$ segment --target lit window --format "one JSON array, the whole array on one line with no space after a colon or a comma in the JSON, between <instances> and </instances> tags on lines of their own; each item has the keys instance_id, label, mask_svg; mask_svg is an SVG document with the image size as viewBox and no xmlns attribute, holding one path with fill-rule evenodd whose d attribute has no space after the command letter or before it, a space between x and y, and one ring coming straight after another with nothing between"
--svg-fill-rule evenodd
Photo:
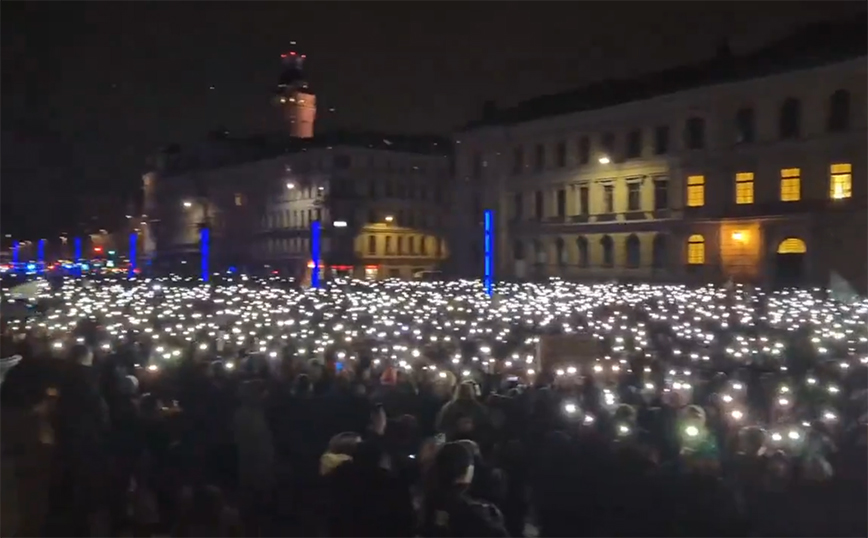
<instances>
[{"instance_id":1,"label":"lit window","mask_svg":"<svg viewBox=\"0 0 868 538\"><path fill-rule=\"evenodd\" d=\"M839 199L850 198L852 195L852 165L848 163L832 164L830 170L830 197L833 199Z\"/></svg>"},{"instance_id":2,"label":"lit window","mask_svg":"<svg viewBox=\"0 0 868 538\"><path fill-rule=\"evenodd\" d=\"M690 207L702 207L704 204L704 182L705 184L704 176L689 176L687 180L687 205Z\"/></svg>"},{"instance_id":3,"label":"lit window","mask_svg":"<svg viewBox=\"0 0 868 538\"><path fill-rule=\"evenodd\" d=\"M705 244L704 237L698 234L694 234L689 237L688 241L687 262L692 265L700 265L705 263Z\"/></svg>"},{"instance_id":4,"label":"lit window","mask_svg":"<svg viewBox=\"0 0 868 538\"><path fill-rule=\"evenodd\" d=\"M777 251L778 254L805 254L807 251L804 241L798 238L791 238L786 239L779 244Z\"/></svg>"},{"instance_id":5,"label":"lit window","mask_svg":"<svg viewBox=\"0 0 868 538\"><path fill-rule=\"evenodd\" d=\"M781 169L780 199L785 202L796 201L800 200L800 168L792 168L790 169Z\"/></svg>"},{"instance_id":6,"label":"lit window","mask_svg":"<svg viewBox=\"0 0 868 538\"><path fill-rule=\"evenodd\" d=\"M236 207L237 206L242 206L244 202L244 199L243 194L237 193L236 193L234 197Z\"/></svg>"},{"instance_id":7,"label":"lit window","mask_svg":"<svg viewBox=\"0 0 868 538\"><path fill-rule=\"evenodd\" d=\"M752 204L754 201L754 174L750 172L736 174L736 204Z\"/></svg>"}]
</instances>

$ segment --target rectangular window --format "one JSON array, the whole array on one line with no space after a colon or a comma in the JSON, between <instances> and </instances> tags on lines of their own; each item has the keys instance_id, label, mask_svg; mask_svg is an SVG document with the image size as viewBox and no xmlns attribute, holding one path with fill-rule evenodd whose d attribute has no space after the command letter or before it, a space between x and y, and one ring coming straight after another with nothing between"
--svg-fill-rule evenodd
<instances>
[{"instance_id":1,"label":"rectangular window","mask_svg":"<svg viewBox=\"0 0 868 538\"><path fill-rule=\"evenodd\" d=\"M244 205L244 198L243 194L237 192L234 196L235 206L240 206Z\"/></svg>"},{"instance_id":2,"label":"rectangular window","mask_svg":"<svg viewBox=\"0 0 868 538\"><path fill-rule=\"evenodd\" d=\"M414 236L410 236L409 238L408 236L408 253L412 255L415 254L415 238Z\"/></svg>"},{"instance_id":3,"label":"rectangular window","mask_svg":"<svg viewBox=\"0 0 868 538\"><path fill-rule=\"evenodd\" d=\"M830 197L833 199L843 199L852 197L852 166L848 163L831 164L830 171Z\"/></svg>"},{"instance_id":4,"label":"rectangular window","mask_svg":"<svg viewBox=\"0 0 868 538\"><path fill-rule=\"evenodd\" d=\"M537 144L535 148L535 170L540 171L544 170L545 166L545 146L541 144Z\"/></svg>"},{"instance_id":5,"label":"rectangular window","mask_svg":"<svg viewBox=\"0 0 868 538\"><path fill-rule=\"evenodd\" d=\"M638 181L628 182L628 211L641 211L641 183Z\"/></svg>"},{"instance_id":6,"label":"rectangular window","mask_svg":"<svg viewBox=\"0 0 868 538\"><path fill-rule=\"evenodd\" d=\"M754 174L750 172L744 172L742 173L737 173L735 179L735 196L737 204L750 204L754 203Z\"/></svg>"},{"instance_id":7,"label":"rectangular window","mask_svg":"<svg viewBox=\"0 0 868 538\"><path fill-rule=\"evenodd\" d=\"M659 210L668 209L668 180L664 178L654 180L654 209Z\"/></svg>"},{"instance_id":8,"label":"rectangular window","mask_svg":"<svg viewBox=\"0 0 868 538\"><path fill-rule=\"evenodd\" d=\"M705 263L705 247L704 238L700 235L694 235L689 238L688 242L687 263L693 265L701 265Z\"/></svg>"},{"instance_id":9,"label":"rectangular window","mask_svg":"<svg viewBox=\"0 0 868 538\"><path fill-rule=\"evenodd\" d=\"M543 193L540 191L536 191L535 196L535 203L534 207L535 211L534 215L537 219L541 219L543 216L544 206L543 197Z\"/></svg>"},{"instance_id":10,"label":"rectangular window","mask_svg":"<svg viewBox=\"0 0 868 538\"><path fill-rule=\"evenodd\" d=\"M556 165L558 168L562 168L566 166L566 143L562 141L557 143L556 150Z\"/></svg>"},{"instance_id":11,"label":"rectangular window","mask_svg":"<svg viewBox=\"0 0 868 538\"><path fill-rule=\"evenodd\" d=\"M781 172L780 197L781 201L790 202L800 200L800 168L792 168L790 169L782 169Z\"/></svg>"},{"instance_id":12,"label":"rectangular window","mask_svg":"<svg viewBox=\"0 0 868 538\"><path fill-rule=\"evenodd\" d=\"M522 147L518 147L513 150L513 174L519 174L523 173L524 169L524 152Z\"/></svg>"},{"instance_id":13,"label":"rectangular window","mask_svg":"<svg viewBox=\"0 0 868 538\"><path fill-rule=\"evenodd\" d=\"M515 193L513 201L513 216L516 220L520 220L523 216L523 198L522 193Z\"/></svg>"},{"instance_id":14,"label":"rectangular window","mask_svg":"<svg viewBox=\"0 0 868 538\"><path fill-rule=\"evenodd\" d=\"M703 207L705 202L704 189L705 183L704 176L699 175L695 176L689 176L687 180L687 203L688 207Z\"/></svg>"},{"instance_id":15,"label":"rectangular window","mask_svg":"<svg viewBox=\"0 0 868 538\"><path fill-rule=\"evenodd\" d=\"M385 239L385 252L388 256L392 254L392 246L391 244L392 240L391 236L386 236Z\"/></svg>"},{"instance_id":16,"label":"rectangular window","mask_svg":"<svg viewBox=\"0 0 868 538\"><path fill-rule=\"evenodd\" d=\"M705 148L705 119L698 117L692 117L687 120L685 131L685 145L688 150L697 150Z\"/></svg>"},{"instance_id":17,"label":"rectangular window","mask_svg":"<svg viewBox=\"0 0 868 538\"><path fill-rule=\"evenodd\" d=\"M669 147L669 126L658 126L655 130L655 155L662 155L668 153Z\"/></svg>"},{"instance_id":18,"label":"rectangular window","mask_svg":"<svg viewBox=\"0 0 868 538\"><path fill-rule=\"evenodd\" d=\"M368 235L368 251L369 255L375 255L376 253L376 236L372 235Z\"/></svg>"},{"instance_id":19,"label":"rectangular window","mask_svg":"<svg viewBox=\"0 0 868 538\"><path fill-rule=\"evenodd\" d=\"M402 236L398 236L396 241L397 245L397 255L402 255L403 253L403 238Z\"/></svg>"},{"instance_id":20,"label":"rectangular window","mask_svg":"<svg viewBox=\"0 0 868 538\"><path fill-rule=\"evenodd\" d=\"M611 214L609 213L614 213L614 185L604 185L604 213Z\"/></svg>"},{"instance_id":21,"label":"rectangular window","mask_svg":"<svg viewBox=\"0 0 868 538\"><path fill-rule=\"evenodd\" d=\"M583 165L588 163L590 159L590 140L586 135L580 138L578 146L578 162Z\"/></svg>"},{"instance_id":22,"label":"rectangular window","mask_svg":"<svg viewBox=\"0 0 868 538\"><path fill-rule=\"evenodd\" d=\"M589 187L586 185L584 185L579 187L579 194L580 210L579 214L585 215L589 215Z\"/></svg>"},{"instance_id":23,"label":"rectangular window","mask_svg":"<svg viewBox=\"0 0 868 538\"><path fill-rule=\"evenodd\" d=\"M563 218L566 214L566 192L563 188L557 191L556 200L557 212L557 216Z\"/></svg>"},{"instance_id":24,"label":"rectangular window","mask_svg":"<svg viewBox=\"0 0 868 538\"><path fill-rule=\"evenodd\" d=\"M638 129L630 132L627 139L627 151L626 158L640 158L642 151L642 131Z\"/></svg>"}]
</instances>

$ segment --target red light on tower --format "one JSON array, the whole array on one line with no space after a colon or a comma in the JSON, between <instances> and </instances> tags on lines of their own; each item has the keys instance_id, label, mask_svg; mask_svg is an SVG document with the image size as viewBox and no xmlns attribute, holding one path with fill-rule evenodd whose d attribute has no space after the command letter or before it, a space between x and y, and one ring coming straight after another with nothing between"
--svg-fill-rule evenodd
<instances>
[{"instance_id":1,"label":"red light on tower","mask_svg":"<svg viewBox=\"0 0 868 538\"><path fill-rule=\"evenodd\" d=\"M95 251L93 252L99 254L103 252L103 248L100 246L95 246L93 250Z\"/></svg>"}]
</instances>

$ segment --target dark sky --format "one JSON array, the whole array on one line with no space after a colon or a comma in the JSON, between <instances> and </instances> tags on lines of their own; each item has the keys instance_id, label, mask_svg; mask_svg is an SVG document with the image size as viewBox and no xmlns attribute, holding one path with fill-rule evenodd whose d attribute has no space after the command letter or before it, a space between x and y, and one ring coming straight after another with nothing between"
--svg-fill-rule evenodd
<instances>
[{"instance_id":1,"label":"dark sky","mask_svg":"<svg viewBox=\"0 0 868 538\"><path fill-rule=\"evenodd\" d=\"M859 11L863 2L354 2L3 2L0 19L2 46L2 221L4 233L34 237L72 229L76 197L101 192L131 196L138 188L146 157L161 145L195 141L220 124L238 135L280 127L269 99L280 71L280 55L294 39L308 56L307 71L321 109L335 107L334 114L320 114L320 126L403 132L447 133L454 127L476 117L483 101L490 98L503 105L603 78L630 75L711 56L720 38L729 37L736 52L758 46L803 23Z\"/></svg>"}]
</instances>

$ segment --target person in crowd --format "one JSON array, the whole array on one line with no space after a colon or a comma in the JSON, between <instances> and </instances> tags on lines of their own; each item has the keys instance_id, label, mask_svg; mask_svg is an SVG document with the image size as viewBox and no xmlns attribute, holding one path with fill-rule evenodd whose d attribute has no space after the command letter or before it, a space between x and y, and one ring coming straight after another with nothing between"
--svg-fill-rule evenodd
<instances>
[{"instance_id":1,"label":"person in crowd","mask_svg":"<svg viewBox=\"0 0 868 538\"><path fill-rule=\"evenodd\" d=\"M481 435L487 425L488 415L486 408L476 399L477 386L470 382L464 382L457 386L452 400L443 406L436 420L436 427L437 431L444 434L449 441L464 438L472 439Z\"/></svg>"},{"instance_id":2,"label":"person in crowd","mask_svg":"<svg viewBox=\"0 0 868 538\"><path fill-rule=\"evenodd\" d=\"M472 498L468 492L474 477L473 455L463 443L451 442L440 448L427 478L423 502L421 532L422 536L439 537L497 537L508 536L501 512L492 504Z\"/></svg>"}]
</instances>

